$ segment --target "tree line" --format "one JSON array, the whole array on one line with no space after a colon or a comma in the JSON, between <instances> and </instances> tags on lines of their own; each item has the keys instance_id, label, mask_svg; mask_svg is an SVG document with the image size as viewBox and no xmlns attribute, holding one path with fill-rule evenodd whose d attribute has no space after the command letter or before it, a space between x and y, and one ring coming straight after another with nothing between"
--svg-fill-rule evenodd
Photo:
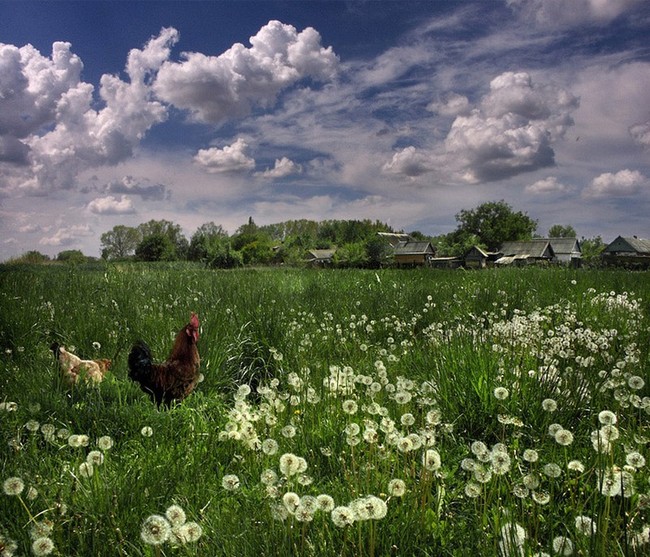
<instances>
[{"instance_id":1,"label":"tree line","mask_svg":"<svg viewBox=\"0 0 650 557\"><path fill-rule=\"evenodd\" d=\"M270 265L275 264L298 265L303 264L309 249L335 249L333 264L339 267L379 267L389 262L392 251L388 242L376 233L405 233L377 220L289 220L280 223L258 226L252 217L231 235L220 225L213 222L203 223L187 240L179 225L167 220L151 220L136 227L118 225L101 235L101 258L105 260L170 261L184 260L201 262L212 268L232 268L247 265ZM437 256L462 256L474 245L488 251L496 251L503 242L530 239L537 236L537 222L524 212L516 211L504 200L482 204L471 210L462 209L456 216L457 228L450 233L437 236L428 236L415 229L407 234L416 241L428 241L435 247ZM587 261L597 258L605 245L599 236L589 239L582 237L583 258ZM549 229L547 237L576 237L576 231L569 225L554 225ZM57 257L58 261L77 262L85 257L79 250L66 250ZM20 259L34 262L48 258L37 252L29 252Z\"/></svg>"}]
</instances>

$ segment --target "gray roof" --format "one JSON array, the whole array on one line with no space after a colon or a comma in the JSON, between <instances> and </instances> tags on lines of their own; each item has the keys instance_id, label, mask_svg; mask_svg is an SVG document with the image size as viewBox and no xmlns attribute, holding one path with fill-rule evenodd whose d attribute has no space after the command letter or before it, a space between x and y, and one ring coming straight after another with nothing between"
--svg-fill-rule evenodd
<instances>
[{"instance_id":1,"label":"gray roof","mask_svg":"<svg viewBox=\"0 0 650 557\"><path fill-rule=\"evenodd\" d=\"M417 255L429 253L433 253L434 251L433 247L431 246L430 242L417 242L403 241L398 243L395 247L395 255Z\"/></svg>"},{"instance_id":2,"label":"gray roof","mask_svg":"<svg viewBox=\"0 0 650 557\"><path fill-rule=\"evenodd\" d=\"M534 239L527 241L520 241L504 242L499 250L504 256L543 258L548 258L553 257L554 251L548 239Z\"/></svg>"},{"instance_id":3,"label":"gray roof","mask_svg":"<svg viewBox=\"0 0 650 557\"><path fill-rule=\"evenodd\" d=\"M548 241L551 245L555 254L557 255L562 254L581 253L581 249L579 241L574 237L570 237L568 238L548 238Z\"/></svg>"},{"instance_id":4,"label":"gray roof","mask_svg":"<svg viewBox=\"0 0 650 557\"><path fill-rule=\"evenodd\" d=\"M619 236L605 248L604 252L634 252L638 254L650 255L650 240L634 237L625 237Z\"/></svg>"},{"instance_id":5,"label":"gray roof","mask_svg":"<svg viewBox=\"0 0 650 557\"><path fill-rule=\"evenodd\" d=\"M308 259L315 260L324 260L331 259L336 251L336 249L314 249L308 251Z\"/></svg>"}]
</instances>

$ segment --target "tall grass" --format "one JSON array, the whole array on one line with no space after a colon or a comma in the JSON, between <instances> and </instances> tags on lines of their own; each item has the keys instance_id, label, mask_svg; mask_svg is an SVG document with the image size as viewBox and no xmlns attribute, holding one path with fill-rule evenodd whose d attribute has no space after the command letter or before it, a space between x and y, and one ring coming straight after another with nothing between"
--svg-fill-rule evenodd
<instances>
[{"instance_id":1,"label":"tall grass","mask_svg":"<svg viewBox=\"0 0 650 557\"><path fill-rule=\"evenodd\" d=\"M67 267L0 269L0 481L18 478L24 485L5 483L0 508L0 545L7 554L45 554L50 539L54 554L143 556L148 555L643 555L650 551L650 488L648 471L650 346L650 281L645 273L551 269L502 269L477 272L416 270L349 271L245 270L215 272L188 265L110 265L84 270ZM185 402L167 411L159 411L127 376L126 359L131 343L142 337L161 360L192 310L200 315L203 382ZM65 387L48 346L55 340L84 357L113 357L112 370L100 386ZM163 515L173 534L146 526L151 515ZM184 510L185 530L175 513L176 505Z\"/></svg>"}]
</instances>

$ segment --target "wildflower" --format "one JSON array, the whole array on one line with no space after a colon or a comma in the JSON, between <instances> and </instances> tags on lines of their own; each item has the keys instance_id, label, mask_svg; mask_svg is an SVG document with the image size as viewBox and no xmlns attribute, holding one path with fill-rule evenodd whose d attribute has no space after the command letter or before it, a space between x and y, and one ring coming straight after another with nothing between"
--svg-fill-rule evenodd
<instances>
[{"instance_id":1,"label":"wildflower","mask_svg":"<svg viewBox=\"0 0 650 557\"><path fill-rule=\"evenodd\" d=\"M402 425L407 426L405 427L412 426L415 422L415 417L410 413L406 413L401 416L400 421Z\"/></svg>"},{"instance_id":2,"label":"wildflower","mask_svg":"<svg viewBox=\"0 0 650 557\"><path fill-rule=\"evenodd\" d=\"M99 350L101 348L101 344L97 341L95 341L92 343L92 347L96 350Z\"/></svg>"},{"instance_id":3,"label":"wildflower","mask_svg":"<svg viewBox=\"0 0 650 557\"><path fill-rule=\"evenodd\" d=\"M523 453L523 459L527 461L528 462L533 463L537 461L539 457L539 455L537 451L533 449L525 449Z\"/></svg>"},{"instance_id":4,"label":"wildflower","mask_svg":"<svg viewBox=\"0 0 650 557\"><path fill-rule=\"evenodd\" d=\"M284 505L289 512L293 513L300 503L300 497L294 492L287 492L283 495L282 500Z\"/></svg>"},{"instance_id":5,"label":"wildflower","mask_svg":"<svg viewBox=\"0 0 650 557\"><path fill-rule=\"evenodd\" d=\"M492 470L495 474L500 475L506 474L510 470L511 464L511 460L509 456L506 452L496 451L492 450L490 461L491 459Z\"/></svg>"},{"instance_id":6,"label":"wildflower","mask_svg":"<svg viewBox=\"0 0 650 557\"><path fill-rule=\"evenodd\" d=\"M438 425L441 421L442 416L440 410L436 409L434 409L427 412L426 417L426 422L430 425Z\"/></svg>"},{"instance_id":7,"label":"wildflower","mask_svg":"<svg viewBox=\"0 0 650 557\"><path fill-rule=\"evenodd\" d=\"M32 486L30 486L27 491L26 496L28 500L32 501L36 499L38 495L38 493L37 489Z\"/></svg>"},{"instance_id":8,"label":"wildflower","mask_svg":"<svg viewBox=\"0 0 650 557\"><path fill-rule=\"evenodd\" d=\"M553 423L555 424L550 424L548 428L548 432L549 436L554 437L555 437L556 433L561 430L564 429L561 424Z\"/></svg>"},{"instance_id":9,"label":"wildflower","mask_svg":"<svg viewBox=\"0 0 650 557\"><path fill-rule=\"evenodd\" d=\"M543 506L544 505L548 504L550 501L550 496L547 492L533 491L532 493L532 497L534 501L538 504Z\"/></svg>"},{"instance_id":10,"label":"wildflower","mask_svg":"<svg viewBox=\"0 0 650 557\"><path fill-rule=\"evenodd\" d=\"M110 436L106 435L101 437L97 440L97 445L100 450L105 451L111 448L112 448L114 443L112 438Z\"/></svg>"},{"instance_id":11,"label":"wildflower","mask_svg":"<svg viewBox=\"0 0 650 557\"><path fill-rule=\"evenodd\" d=\"M557 402L553 399L547 398L542 401L542 409L547 412L555 412L557 409Z\"/></svg>"},{"instance_id":12,"label":"wildflower","mask_svg":"<svg viewBox=\"0 0 650 557\"><path fill-rule=\"evenodd\" d=\"M296 435L296 431L295 427L291 425L287 425L281 429L281 434L286 438L292 438Z\"/></svg>"},{"instance_id":13,"label":"wildflower","mask_svg":"<svg viewBox=\"0 0 650 557\"><path fill-rule=\"evenodd\" d=\"M475 498L480 496L482 489L480 485L474 482L468 482L465 486L464 491L467 496L471 498Z\"/></svg>"},{"instance_id":14,"label":"wildflower","mask_svg":"<svg viewBox=\"0 0 650 557\"><path fill-rule=\"evenodd\" d=\"M539 486L539 478L534 474L528 474L524 476L523 475L522 481L524 485L524 486L531 490L536 490Z\"/></svg>"},{"instance_id":15,"label":"wildflower","mask_svg":"<svg viewBox=\"0 0 650 557\"><path fill-rule=\"evenodd\" d=\"M331 519L335 526L342 528L352 525L355 521L355 513L350 507L346 506L340 506L334 508L331 512Z\"/></svg>"},{"instance_id":16,"label":"wildflower","mask_svg":"<svg viewBox=\"0 0 650 557\"><path fill-rule=\"evenodd\" d=\"M98 450L93 450L88 453L86 458L86 462L92 465L98 466L103 464L104 459L104 455Z\"/></svg>"},{"instance_id":17,"label":"wildflower","mask_svg":"<svg viewBox=\"0 0 650 557\"><path fill-rule=\"evenodd\" d=\"M358 405L357 405L356 401L349 399L344 401L343 400L342 407L343 411L347 414L351 415L356 413L358 409Z\"/></svg>"},{"instance_id":18,"label":"wildflower","mask_svg":"<svg viewBox=\"0 0 650 557\"><path fill-rule=\"evenodd\" d=\"M608 410L604 410L599 413L598 418L599 422L603 425L613 425L617 423L617 419L616 415L612 412Z\"/></svg>"},{"instance_id":19,"label":"wildflower","mask_svg":"<svg viewBox=\"0 0 650 557\"><path fill-rule=\"evenodd\" d=\"M473 459L469 458L464 458L461 462L460 466L463 470L471 472L476 468L477 464Z\"/></svg>"},{"instance_id":20,"label":"wildflower","mask_svg":"<svg viewBox=\"0 0 650 557\"><path fill-rule=\"evenodd\" d=\"M153 429L149 426L144 426L141 430L141 435L144 437L151 437L153 434Z\"/></svg>"},{"instance_id":21,"label":"wildflower","mask_svg":"<svg viewBox=\"0 0 650 557\"><path fill-rule=\"evenodd\" d=\"M575 517L575 528L578 533L588 536L596 533L596 523L589 517L582 515Z\"/></svg>"},{"instance_id":22,"label":"wildflower","mask_svg":"<svg viewBox=\"0 0 650 557\"><path fill-rule=\"evenodd\" d=\"M47 423L42 425L40 429L44 436L46 440L52 440L55 434L56 430L55 426L53 424Z\"/></svg>"},{"instance_id":23,"label":"wildflower","mask_svg":"<svg viewBox=\"0 0 650 557\"><path fill-rule=\"evenodd\" d=\"M33 541L32 546L32 553L37 557L48 555L54 550L54 544L52 540L48 537L41 537Z\"/></svg>"},{"instance_id":24,"label":"wildflower","mask_svg":"<svg viewBox=\"0 0 650 557\"><path fill-rule=\"evenodd\" d=\"M324 512L331 512L335 506L334 499L330 496L326 494L321 494L316 497L317 505L318 509Z\"/></svg>"},{"instance_id":25,"label":"wildflower","mask_svg":"<svg viewBox=\"0 0 650 557\"><path fill-rule=\"evenodd\" d=\"M563 446L567 446L573 443L574 438L572 433L568 430L564 429L559 429L555 434L555 440L558 444Z\"/></svg>"},{"instance_id":26,"label":"wildflower","mask_svg":"<svg viewBox=\"0 0 650 557\"><path fill-rule=\"evenodd\" d=\"M552 544L553 550L556 555L569 556L573 554L573 549L574 549L572 541L568 538L564 536L558 536L553 539Z\"/></svg>"},{"instance_id":27,"label":"wildflower","mask_svg":"<svg viewBox=\"0 0 650 557\"><path fill-rule=\"evenodd\" d=\"M52 533L53 527L53 523L48 520L43 520L34 523L30 531L30 537L34 540L39 538L48 537Z\"/></svg>"},{"instance_id":28,"label":"wildflower","mask_svg":"<svg viewBox=\"0 0 650 557\"><path fill-rule=\"evenodd\" d=\"M273 485L278 481L278 475L273 469L267 469L262 472L261 477L261 483L268 486Z\"/></svg>"},{"instance_id":29,"label":"wildflower","mask_svg":"<svg viewBox=\"0 0 650 557\"><path fill-rule=\"evenodd\" d=\"M92 464L88 462L84 462L79 465L79 475L82 477L88 478L92 477L94 473L94 469Z\"/></svg>"},{"instance_id":30,"label":"wildflower","mask_svg":"<svg viewBox=\"0 0 650 557\"><path fill-rule=\"evenodd\" d=\"M626 463L631 466L637 469L642 468L646 463L645 457L638 452L632 451L626 455Z\"/></svg>"},{"instance_id":31,"label":"wildflower","mask_svg":"<svg viewBox=\"0 0 650 557\"><path fill-rule=\"evenodd\" d=\"M494 389L493 393L496 399L499 400L504 400L508 398L509 396L509 390L504 387L498 387Z\"/></svg>"},{"instance_id":32,"label":"wildflower","mask_svg":"<svg viewBox=\"0 0 650 557\"><path fill-rule=\"evenodd\" d=\"M311 522L314 517L314 511L306 507L301 504L299 504L296 508L294 512L295 519L299 522Z\"/></svg>"},{"instance_id":33,"label":"wildflower","mask_svg":"<svg viewBox=\"0 0 650 557\"><path fill-rule=\"evenodd\" d=\"M577 460L572 460L567 464L567 468L572 471L574 471L580 473L584 472L585 468L584 464L581 461Z\"/></svg>"},{"instance_id":34,"label":"wildflower","mask_svg":"<svg viewBox=\"0 0 650 557\"><path fill-rule=\"evenodd\" d=\"M526 532L524 528L518 524L507 522L502 527L500 531L501 539L499 545L502 557L508 557L512 555L523 555L523 548L526 538Z\"/></svg>"},{"instance_id":35,"label":"wildflower","mask_svg":"<svg viewBox=\"0 0 650 557\"><path fill-rule=\"evenodd\" d=\"M546 463L542 469L545 475L551 478L558 478L561 474L561 467L554 463Z\"/></svg>"},{"instance_id":36,"label":"wildflower","mask_svg":"<svg viewBox=\"0 0 650 557\"><path fill-rule=\"evenodd\" d=\"M240 481L237 475L231 474L226 474L222 479L222 487L229 491L236 491L240 485Z\"/></svg>"},{"instance_id":37,"label":"wildflower","mask_svg":"<svg viewBox=\"0 0 650 557\"><path fill-rule=\"evenodd\" d=\"M387 506L385 502L378 497L371 495L357 499L350 504L355 513L357 520L367 520L371 519L378 520L384 518L387 513Z\"/></svg>"},{"instance_id":38,"label":"wildflower","mask_svg":"<svg viewBox=\"0 0 650 557\"><path fill-rule=\"evenodd\" d=\"M186 515L184 510L178 505L172 505L166 509L165 515L172 527L181 526L186 522Z\"/></svg>"},{"instance_id":39,"label":"wildflower","mask_svg":"<svg viewBox=\"0 0 650 557\"><path fill-rule=\"evenodd\" d=\"M202 528L198 523L194 522L186 522L179 527L174 529L176 536L184 543L192 543L197 541L202 535Z\"/></svg>"},{"instance_id":40,"label":"wildflower","mask_svg":"<svg viewBox=\"0 0 650 557\"><path fill-rule=\"evenodd\" d=\"M406 492L406 485L404 481L400 479L391 479L388 485L388 492L391 496L400 497L404 496Z\"/></svg>"},{"instance_id":41,"label":"wildflower","mask_svg":"<svg viewBox=\"0 0 650 557\"><path fill-rule=\"evenodd\" d=\"M23 480L18 477L10 477L4 481L3 485L3 489L6 495L13 496L17 496L21 494L25 486Z\"/></svg>"},{"instance_id":42,"label":"wildflower","mask_svg":"<svg viewBox=\"0 0 650 557\"><path fill-rule=\"evenodd\" d=\"M492 476L492 472L488 469L481 466L477 466L473 473L475 479L480 483L487 483L491 480Z\"/></svg>"},{"instance_id":43,"label":"wildflower","mask_svg":"<svg viewBox=\"0 0 650 557\"><path fill-rule=\"evenodd\" d=\"M0 403L0 411L13 412L17 411L18 407L17 403L13 402L4 402Z\"/></svg>"},{"instance_id":44,"label":"wildflower","mask_svg":"<svg viewBox=\"0 0 650 557\"><path fill-rule=\"evenodd\" d=\"M530 493L528 488L523 484L515 484L513 487L513 494L517 497L521 499L528 497L529 493Z\"/></svg>"},{"instance_id":45,"label":"wildflower","mask_svg":"<svg viewBox=\"0 0 650 557\"><path fill-rule=\"evenodd\" d=\"M294 475L300 472L301 463L300 462L300 457L297 456L291 453L285 453L280 457L279 466L280 472L286 477Z\"/></svg>"},{"instance_id":46,"label":"wildflower","mask_svg":"<svg viewBox=\"0 0 650 557\"><path fill-rule=\"evenodd\" d=\"M422 460L423 464L426 470L433 471L437 471L441 466L441 461L440 454L434 449L428 449L424 452Z\"/></svg>"},{"instance_id":47,"label":"wildflower","mask_svg":"<svg viewBox=\"0 0 650 557\"><path fill-rule=\"evenodd\" d=\"M25 424L25 428L29 431L33 433L37 432L38 431L40 427L40 423L38 421L34 420L30 420Z\"/></svg>"},{"instance_id":48,"label":"wildflower","mask_svg":"<svg viewBox=\"0 0 650 557\"><path fill-rule=\"evenodd\" d=\"M141 531L141 539L146 543L150 545L160 545L166 541L170 536L171 532L171 528L170 524L165 517L158 515L151 515L143 523Z\"/></svg>"},{"instance_id":49,"label":"wildflower","mask_svg":"<svg viewBox=\"0 0 650 557\"><path fill-rule=\"evenodd\" d=\"M645 383L643 379L641 377L637 376L632 376L628 378L628 385L631 389L638 390L642 389L644 387Z\"/></svg>"},{"instance_id":50,"label":"wildflower","mask_svg":"<svg viewBox=\"0 0 650 557\"><path fill-rule=\"evenodd\" d=\"M397 404L403 405L408 403L411 401L412 397L411 393L407 391L400 391L396 393L394 399Z\"/></svg>"},{"instance_id":51,"label":"wildflower","mask_svg":"<svg viewBox=\"0 0 650 557\"><path fill-rule=\"evenodd\" d=\"M267 455L272 455L276 454L279 448L278 442L271 438L263 440L261 447L263 453Z\"/></svg>"}]
</instances>

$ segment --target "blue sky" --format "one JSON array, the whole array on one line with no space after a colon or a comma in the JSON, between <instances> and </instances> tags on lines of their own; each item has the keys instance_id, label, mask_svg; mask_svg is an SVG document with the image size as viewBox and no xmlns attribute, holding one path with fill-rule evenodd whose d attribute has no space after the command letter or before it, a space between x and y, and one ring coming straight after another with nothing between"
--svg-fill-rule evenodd
<instances>
[{"instance_id":1,"label":"blue sky","mask_svg":"<svg viewBox=\"0 0 650 557\"><path fill-rule=\"evenodd\" d=\"M572 225L581 237L600 235L608 242L618 235L650 238L650 2L639 0L308 1L22 2L0 2L0 261L33 249L53 256L68 248L99 256L101 234L120 224L135 226L154 218L180 223L188 239L201 224L212 221L233 232L251 216L260 225L292 219L380 219L396 229L438 235L454 230L458 211L502 199L538 221L538 233L544 235L553 224Z\"/></svg>"}]
</instances>

